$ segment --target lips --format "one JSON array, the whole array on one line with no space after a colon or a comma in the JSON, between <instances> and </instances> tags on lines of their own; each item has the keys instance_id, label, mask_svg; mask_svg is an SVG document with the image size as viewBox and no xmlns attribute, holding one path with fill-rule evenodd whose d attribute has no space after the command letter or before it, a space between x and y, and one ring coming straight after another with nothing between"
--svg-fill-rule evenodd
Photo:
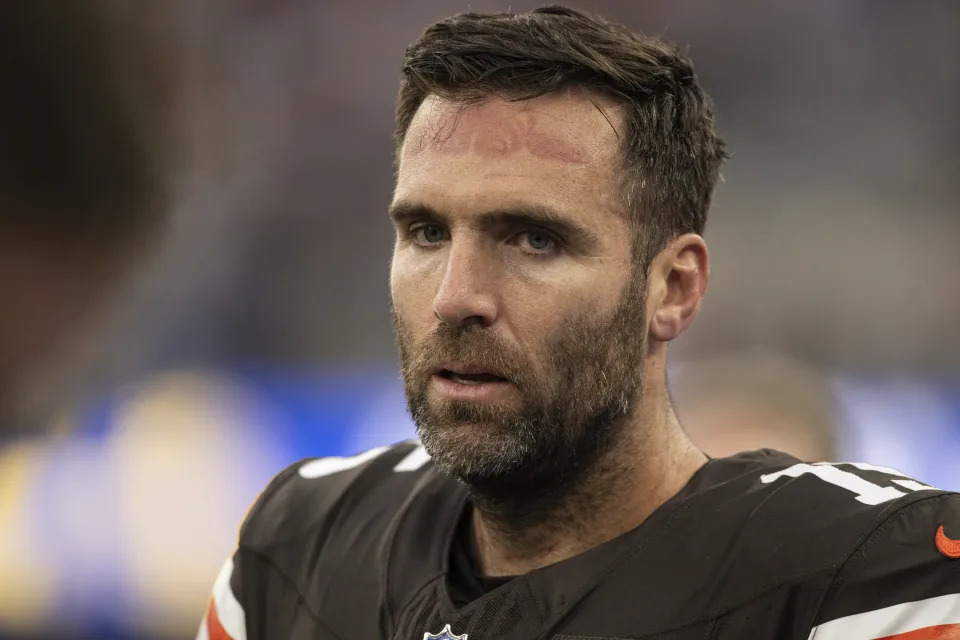
<instances>
[{"instance_id":1,"label":"lips","mask_svg":"<svg viewBox=\"0 0 960 640\"><path fill-rule=\"evenodd\" d=\"M480 385L486 383L498 383L509 382L509 380L494 370L470 363L446 363L434 370L434 374L442 378L466 385Z\"/></svg>"}]
</instances>

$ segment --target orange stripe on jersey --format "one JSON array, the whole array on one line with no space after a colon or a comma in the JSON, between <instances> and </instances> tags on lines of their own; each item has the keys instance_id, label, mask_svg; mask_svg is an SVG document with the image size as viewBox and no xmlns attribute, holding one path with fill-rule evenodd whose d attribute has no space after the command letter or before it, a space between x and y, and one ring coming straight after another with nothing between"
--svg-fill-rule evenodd
<instances>
[{"instance_id":1,"label":"orange stripe on jersey","mask_svg":"<svg viewBox=\"0 0 960 640\"><path fill-rule=\"evenodd\" d=\"M214 600L211 598L209 603L207 617L207 630L209 640L236 640L226 632L220 622Z\"/></svg>"},{"instance_id":2,"label":"orange stripe on jersey","mask_svg":"<svg viewBox=\"0 0 960 640\"><path fill-rule=\"evenodd\" d=\"M960 624L948 624L928 627L877 639L878 640L960 640Z\"/></svg>"}]
</instances>

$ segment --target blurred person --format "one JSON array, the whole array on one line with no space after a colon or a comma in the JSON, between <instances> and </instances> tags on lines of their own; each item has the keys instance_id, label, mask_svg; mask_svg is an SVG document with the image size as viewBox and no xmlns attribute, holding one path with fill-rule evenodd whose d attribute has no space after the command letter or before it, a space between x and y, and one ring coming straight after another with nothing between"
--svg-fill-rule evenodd
<instances>
[{"instance_id":1,"label":"blurred person","mask_svg":"<svg viewBox=\"0 0 960 640\"><path fill-rule=\"evenodd\" d=\"M708 252L702 236L710 197L726 152L715 130L711 107L686 57L671 46L575 10L552 6L523 14L462 14L431 25L405 52L396 118L396 185L390 212L397 233L390 278L391 304L407 401L421 441L380 447L350 458L320 458L292 465L271 482L244 520L237 549L218 575L199 639L417 639L554 638L787 639L960 637L960 497L921 484L890 469L863 464L813 465L770 449L711 460L686 437L670 404L666 380L666 348L697 316L708 280ZM363 238L348 238L360 252Z\"/></svg>"},{"instance_id":2,"label":"blurred person","mask_svg":"<svg viewBox=\"0 0 960 640\"><path fill-rule=\"evenodd\" d=\"M788 453L801 460L811 462L836 460L837 437L840 426L836 394L829 379L813 367L787 355L764 351L728 354L681 363L671 377L670 396L680 423L691 440L709 457L723 457L749 450L769 448Z\"/></svg>"},{"instance_id":3,"label":"blurred person","mask_svg":"<svg viewBox=\"0 0 960 640\"><path fill-rule=\"evenodd\" d=\"M166 213L166 175L171 99L170 70L152 44L151 8L113 0L58 3L50 0L11 0L0 3L0 296L4 300L0 321L0 433L34 429L63 398L38 395L36 380L65 366L71 340L114 284L142 255Z\"/></svg>"}]
</instances>

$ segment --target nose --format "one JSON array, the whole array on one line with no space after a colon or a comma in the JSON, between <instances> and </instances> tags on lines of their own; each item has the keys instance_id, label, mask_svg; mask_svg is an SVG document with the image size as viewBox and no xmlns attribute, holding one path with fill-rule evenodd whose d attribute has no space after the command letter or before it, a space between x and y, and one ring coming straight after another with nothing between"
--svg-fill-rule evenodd
<instances>
[{"instance_id":1,"label":"nose","mask_svg":"<svg viewBox=\"0 0 960 640\"><path fill-rule=\"evenodd\" d=\"M465 245L452 246L448 255L444 273L434 301L434 312L442 322L456 326L477 325L485 327L493 324L497 319L499 307L496 278L494 265L484 260L480 252Z\"/></svg>"}]
</instances>

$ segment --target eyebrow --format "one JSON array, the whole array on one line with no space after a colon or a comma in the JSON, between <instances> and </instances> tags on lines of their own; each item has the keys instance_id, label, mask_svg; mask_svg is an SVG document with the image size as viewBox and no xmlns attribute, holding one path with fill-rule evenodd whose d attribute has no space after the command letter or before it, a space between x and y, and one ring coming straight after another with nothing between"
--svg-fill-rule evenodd
<instances>
[{"instance_id":1,"label":"eyebrow","mask_svg":"<svg viewBox=\"0 0 960 640\"><path fill-rule=\"evenodd\" d=\"M571 220L556 209L542 205L517 205L483 212L471 217L470 226L474 228L489 228L495 226L532 226L554 231L565 239L585 249L593 248L599 246L601 240L595 232ZM399 202L389 206L389 216L397 226L416 220L429 220L449 226L452 218L445 213L421 203Z\"/></svg>"}]
</instances>

